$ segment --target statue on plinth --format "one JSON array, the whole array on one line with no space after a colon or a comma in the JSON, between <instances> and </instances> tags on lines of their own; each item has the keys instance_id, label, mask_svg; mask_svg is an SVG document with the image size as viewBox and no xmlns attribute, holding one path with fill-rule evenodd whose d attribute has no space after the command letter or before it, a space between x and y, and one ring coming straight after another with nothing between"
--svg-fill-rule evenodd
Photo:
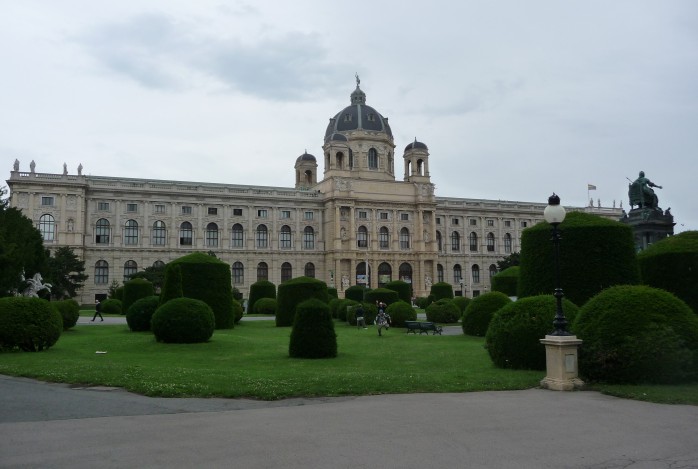
<instances>
[{"instance_id":1,"label":"statue on plinth","mask_svg":"<svg viewBox=\"0 0 698 469\"><path fill-rule=\"evenodd\" d=\"M638 178L629 185L629 191L628 193L631 210L635 204L640 208L644 208L659 209L658 204L658 198L653 189L654 187L662 189L662 186L657 185L648 179L645 175L644 171L640 171Z\"/></svg>"}]
</instances>

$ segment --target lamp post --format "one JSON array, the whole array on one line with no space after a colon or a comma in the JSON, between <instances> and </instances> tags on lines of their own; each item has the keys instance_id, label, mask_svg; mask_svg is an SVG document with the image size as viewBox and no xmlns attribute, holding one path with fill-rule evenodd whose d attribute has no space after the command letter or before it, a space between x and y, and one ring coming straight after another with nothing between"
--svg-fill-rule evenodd
<instances>
[{"instance_id":1,"label":"lamp post","mask_svg":"<svg viewBox=\"0 0 698 469\"><path fill-rule=\"evenodd\" d=\"M562 299L564 295L563 291L560 285L560 270L559 247L561 236L558 228L560 223L565 219L566 212L564 208L560 203L560 198L554 193L548 200L548 205L544 211L544 218L552 227L552 240L554 248L555 284L554 297L557 299L556 314L553 322L554 330L550 335L557 336L566 336L571 335L567 330L567 321L562 308Z\"/></svg>"},{"instance_id":2,"label":"lamp post","mask_svg":"<svg viewBox=\"0 0 698 469\"><path fill-rule=\"evenodd\" d=\"M462 279L460 282L461 291L461 295L464 297L466 297L465 288L465 283Z\"/></svg>"}]
</instances>

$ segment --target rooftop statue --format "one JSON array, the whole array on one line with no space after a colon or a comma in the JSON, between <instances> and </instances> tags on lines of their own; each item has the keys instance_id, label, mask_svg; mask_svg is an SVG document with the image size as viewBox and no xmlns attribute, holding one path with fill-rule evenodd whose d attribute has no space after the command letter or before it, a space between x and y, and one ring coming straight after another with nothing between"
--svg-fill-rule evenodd
<instances>
[{"instance_id":1,"label":"rooftop statue","mask_svg":"<svg viewBox=\"0 0 698 469\"><path fill-rule=\"evenodd\" d=\"M655 184L646 177L644 171L640 171L638 178L629 185L629 191L628 193L631 209L636 205L640 208L645 208L658 209L658 198L652 188L655 187L660 189L663 187Z\"/></svg>"}]
</instances>

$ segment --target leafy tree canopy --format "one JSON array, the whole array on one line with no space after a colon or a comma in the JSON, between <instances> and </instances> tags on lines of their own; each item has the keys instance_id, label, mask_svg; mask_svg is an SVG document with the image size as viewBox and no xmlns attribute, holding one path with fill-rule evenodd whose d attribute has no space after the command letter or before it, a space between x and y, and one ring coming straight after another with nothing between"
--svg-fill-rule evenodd
<instances>
[{"instance_id":1,"label":"leafy tree canopy","mask_svg":"<svg viewBox=\"0 0 698 469\"><path fill-rule=\"evenodd\" d=\"M520 265L520 252L515 252L501 260L497 262L498 271L500 272L510 267Z\"/></svg>"},{"instance_id":2,"label":"leafy tree canopy","mask_svg":"<svg viewBox=\"0 0 698 469\"><path fill-rule=\"evenodd\" d=\"M48 257L48 265L46 279L52 286L51 293L53 297L59 299L72 298L77 296L77 290L81 289L88 277L85 273L85 268L84 261L80 260L70 247L64 247L57 248L52 257Z\"/></svg>"},{"instance_id":3,"label":"leafy tree canopy","mask_svg":"<svg viewBox=\"0 0 698 469\"><path fill-rule=\"evenodd\" d=\"M159 266L152 266L148 267L143 271L138 272L130 276L130 279L142 278L151 282L156 290L162 287L163 283L164 283L166 266L164 263L163 265Z\"/></svg>"}]
</instances>

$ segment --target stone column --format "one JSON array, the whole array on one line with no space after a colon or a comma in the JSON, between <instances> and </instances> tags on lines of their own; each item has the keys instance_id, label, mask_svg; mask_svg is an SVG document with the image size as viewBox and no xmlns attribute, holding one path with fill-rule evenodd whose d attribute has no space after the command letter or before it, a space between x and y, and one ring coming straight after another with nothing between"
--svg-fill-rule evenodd
<instances>
[{"instance_id":1,"label":"stone column","mask_svg":"<svg viewBox=\"0 0 698 469\"><path fill-rule=\"evenodd\" d=\"M560 391L571 391L579 388L583 386L583 381L578 378L578 347L583 341L573 335L567 336L557 336L548 335L539 341L546 347L546 361L547 375L540 383L543 388Z\"/></svg>"}]
</instances>

